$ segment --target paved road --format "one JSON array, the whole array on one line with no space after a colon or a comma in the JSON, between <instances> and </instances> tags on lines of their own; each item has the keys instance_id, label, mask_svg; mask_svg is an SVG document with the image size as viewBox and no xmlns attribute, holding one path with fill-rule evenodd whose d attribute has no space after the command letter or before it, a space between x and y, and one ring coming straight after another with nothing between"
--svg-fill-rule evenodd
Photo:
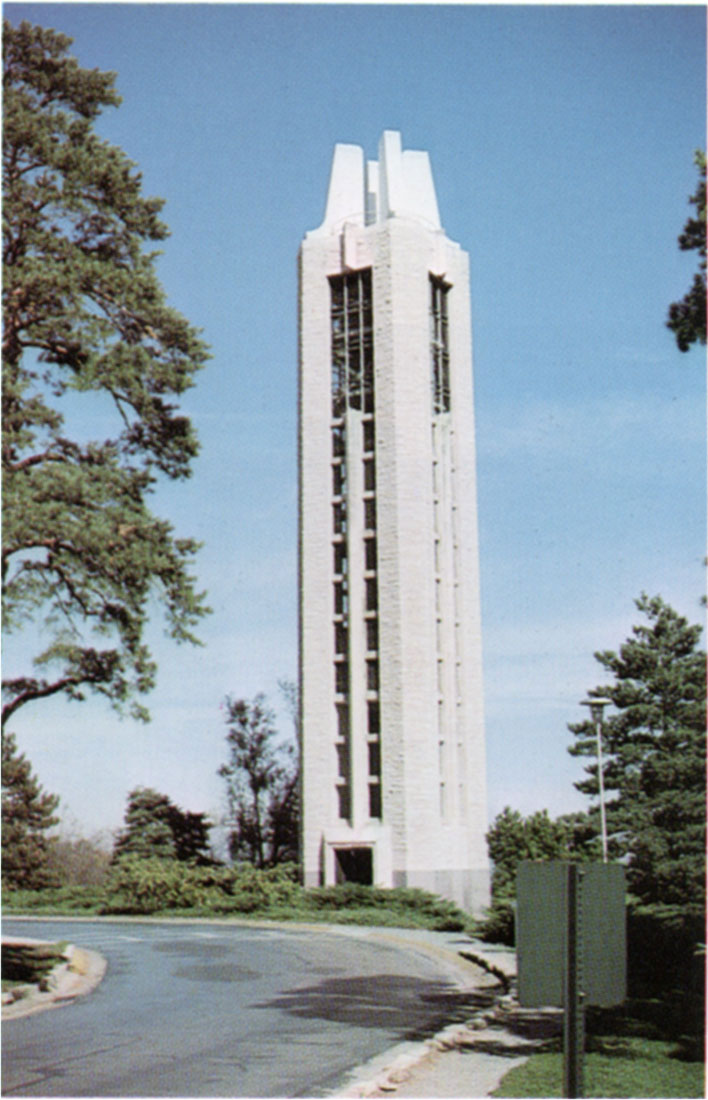
<instances>
[{"instance_id":1,"label":"paved road","mask_svg":"<svg viewBox=\"0 0 708 1100\"><path fill-rule=\"evenodd\" d=\"M449 1021L460 1001L460 992L438 963L416 951L403 951L366 930L330 931L220 924L24 921L18 918L2 922L6 934L53 940L64 939L99 952L109 961L106 976L95 992L66 1007L7 1022L3 1028L3 1094L9 1096L276 1097L323 1096L338 1088L352 1068L406 1039L424 1038Z\"/></svg>"}]
</instances>

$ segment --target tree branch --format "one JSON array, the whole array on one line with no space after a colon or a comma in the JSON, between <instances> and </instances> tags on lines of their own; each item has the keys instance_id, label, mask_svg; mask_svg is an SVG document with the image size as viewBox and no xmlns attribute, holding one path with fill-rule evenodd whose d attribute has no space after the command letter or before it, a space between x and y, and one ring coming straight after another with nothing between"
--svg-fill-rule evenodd
<instances>
[{"instance_id":1,"label":"tree branch","mask_svg":"<svg viewBox=\"0 0 708 1100\"><path fill-rule=\"evenodd\" d=\"M88 677L68 676L51 683L36 681L25 681L29 686L12 700L3 706L1 723L3 727L12 714L27 702L35 699L47 697L62 691L69 687L74 687L88 681Z\"/></svg>"}]
</instances>

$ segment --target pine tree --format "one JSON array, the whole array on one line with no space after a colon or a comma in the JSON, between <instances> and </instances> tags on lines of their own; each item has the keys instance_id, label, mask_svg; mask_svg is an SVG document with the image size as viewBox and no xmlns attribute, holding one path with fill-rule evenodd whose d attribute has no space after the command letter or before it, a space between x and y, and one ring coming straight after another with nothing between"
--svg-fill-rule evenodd
<instances>
[{"instance_id":1,"label":"pine tree","mask_svg":"<svg viewBox=\"0 0 708 1100\"><path fill-rule=\"evenodd\" d=\"M141 176L122 151L99 138L92 128L103 108L119 105L113 74L83 69L67 53L71 40L62 34L23 22L18 29L4 23L3 242L3 608L5 632L35 621L49 638L49 645L35 657L36 672L5 681L3 722L23 704L58 692L80 700L87 688L106 696L114 706L146 719L147 711L134 700L153 686L156 667L143 638L149 603L156 597L164 610L170 635L177 641L196 641L192 630L206 609L188 568L198 544L175 536L169 523L152 514L147 503L158 476L186 479L198 447L190 423L174 404L209 356L199 335L180 314L168 307L155 272L156 253L144 249L169 235L159 215L163 200L141 196ZM115 430L109 439L86 439L86 422L96 412L113 418ZM73 426L68 417L83 404L84 418Z\"/></svg>"},{"instance_id":2,"label":"pine tree","mask_svg":"<svg viewBox=\"0 0 708 1100\"><path fill-rule=\"evenodd\" d=\"M138 787L129 793L125 817L125 828L119 832L115 840L113 856L114 861L124 856L131 856L143 859L156 858L203 864L212 862L208 855L209 836L210 826L204 814L182 811L165 795L151 788Z\"/></svg>"},{"instance_id":3,"label":"pine tree","mask_svg":"<svg viewBox=\"0 0 708 1100\"><path fill-rule=\"evenodd\" d=\"M698 649L701 627L690 624L660 598L643 595L635 604L649 622L632 628L632 636L616 651L602 651L594 656L615 679L590 691L590 696L608 698L615 709L602 723L603 770L607 799L607 821L612 856L626 859L629 889L637 901L660 912L701 913L705 903L705 775L706 753L705 654ZM590 721L568 726L577 739L569 750L573 755L592 757L592 762L585 768L588 777L575 786L594 799L599 791L595 731ZM592 812L597 821L597 805Z\"/></svg>"},{"instance_id":4,"label":"pine tree","mask_svg":"<svg viewBox=\"0 0 708 1100\"><path fill-rule=\"evenodd\" d=\"M59 797L44 792L24 755L18 752L14 735L7 733L2 735L2 884L11 888L37 889L56 884L56 878L48 864L49 840L46 832L59 821L55 813L59 803Z\"/></svg>"},{"instance_id":5,"label":"pine tree","mask_svg":"<svg viewBox=\"0 0 708 1100\"><path fill-rule=\"evenodd\" d=\"M681 251L697 250L699 255L699 268L688 291L681 300L670 305L667 326L674 333L679 350L685 352L696 342L705 345L706 340L706 154L698 150L694 159L699 171L699 180L696 192L688 200L695 206L695 215L688 218L678 241Z\"/></svg>"}]
</instances>

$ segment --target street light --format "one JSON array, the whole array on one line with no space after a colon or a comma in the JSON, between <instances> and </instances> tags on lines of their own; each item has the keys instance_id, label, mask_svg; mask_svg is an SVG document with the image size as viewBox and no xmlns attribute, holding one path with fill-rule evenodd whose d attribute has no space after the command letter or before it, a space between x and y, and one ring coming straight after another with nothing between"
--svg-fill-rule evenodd
<instances>
[{"instance_id":1,"label":"street light","mask_svg":"<svg viewBox=\"0 0 708 1100\"><path fill-rule=\"evenodd\" d=\"M611 700L598 697L582 701L581 705L589 706L592 719L595 726L598 767L602 849L603 862L608 862L607 841L607 832L605 808L604 781L602 751L602 724L604 708L611 703Z\"/></svg>"}]
</instances>

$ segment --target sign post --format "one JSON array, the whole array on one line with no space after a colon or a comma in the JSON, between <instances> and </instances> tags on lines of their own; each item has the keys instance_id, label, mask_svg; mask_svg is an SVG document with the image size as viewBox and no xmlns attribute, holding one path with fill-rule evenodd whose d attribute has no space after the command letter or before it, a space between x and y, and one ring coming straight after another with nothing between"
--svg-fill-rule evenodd
<instances>
[{"instance_id":1,"label":"sign post","mask_svg":"<svg viewBox=\"0 0 708 1100\"><path fill-rule=\"evenodd\" d=\"M608 1006L621 1003L626 997L626 950L624 869L618 864L586 864L551 862L537 863L525 861L519 865L517 876L517 947L519 1002L524 1007L556 1006L564 1008L564 1097L579 1098L583 1096L584 1017L586 1005Z\"/></svg>"},{"instance_id":2,"label":"sign post","mask_svg":"<svg viewBox=\"0 0 708 1100\"><path fill-rule=\"evenodd\" d=\"M583 978L583 939L580 924L582 917L582 908L580 896L580 878L578 865L569 863L566 867L567 926L564 995L564 1097L579 1098L583 1096L583 1067L585 1028Z\"/></svg>"}]
</instances>

